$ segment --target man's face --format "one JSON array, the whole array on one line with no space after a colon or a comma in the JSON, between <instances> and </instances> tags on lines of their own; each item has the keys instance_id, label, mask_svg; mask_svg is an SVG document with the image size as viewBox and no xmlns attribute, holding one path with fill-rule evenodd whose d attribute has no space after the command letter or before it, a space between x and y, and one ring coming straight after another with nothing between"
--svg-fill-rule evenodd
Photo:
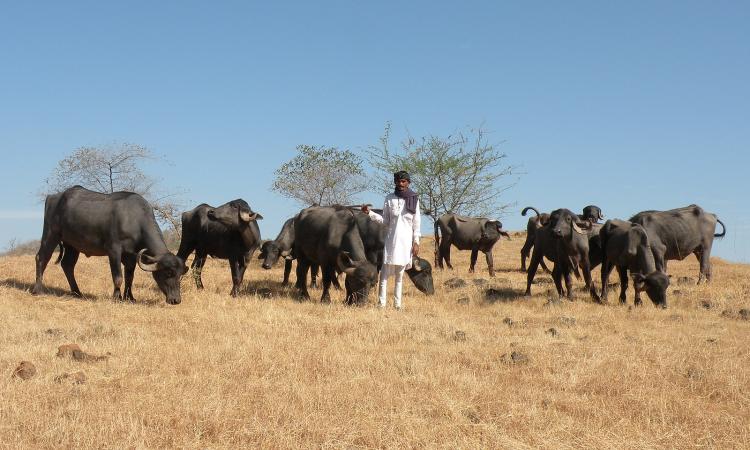
<instances>
[{"instance_id":1,"label":"man's face","mask_svg":"<svg viewBox=\"0 0 750 450\"><path fill-rule=\"evenodd\" d=\"M395 187L397 190L402 191L406 190L409 186L410 185L410 181L406 179L396 179L395 181L394 179Z\"/></svg>"}]
</instances>

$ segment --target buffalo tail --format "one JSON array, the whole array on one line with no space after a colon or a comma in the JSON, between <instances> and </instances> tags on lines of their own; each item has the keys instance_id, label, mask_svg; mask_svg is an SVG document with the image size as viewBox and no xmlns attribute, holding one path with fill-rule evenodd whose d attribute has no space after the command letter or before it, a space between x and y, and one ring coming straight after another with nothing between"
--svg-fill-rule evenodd
<instances>
[{"instance_id":1,"label":"buffalo tail","mask_svg":"<svg viewBox=\"0 0 750 450\"><path fill-rule=\"evenodd\" d=\"M540 215L539 211L536 208L529 206L523 209L521 213L523 217L524 216L525 216L529 209L535 212L538 217Z\"/></svg>"},{"instance_id":2,"label":"buffalo tail","mask_svg":"<svg viewBox=\"0 0 750 450\"><path fill-rule=\"evenodd\" d=\"M726 232L726 228L724 224L717 218L717 222L722 225L722 230L723 230L721 234L714 234L714 237L718 237L720 238L725 236Z\"/></svg>"}]
</instances>

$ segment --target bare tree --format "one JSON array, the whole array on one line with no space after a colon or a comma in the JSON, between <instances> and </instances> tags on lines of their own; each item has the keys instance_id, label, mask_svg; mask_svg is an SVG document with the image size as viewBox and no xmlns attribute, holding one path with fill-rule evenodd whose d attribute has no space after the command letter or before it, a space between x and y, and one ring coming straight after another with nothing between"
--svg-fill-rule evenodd
<instances>
[{"instance_id":1,"label":"bare tree","mask_svg":"<svg viewBox=\"0 0 750 450\"><path fill-rule=\"evenodd\" d=\"M418 139L408 136L399 150L393 151L390 147L391 124L387 123L379 146L371 146L367 152L369 162L376 172L373 188L387 192L393 190L392 173L403 169L410 173L414 190L419 192L422 211L435 222L441 214L449 212L472 216L498 217L513 204L501 202L501 194L518 182L510 177L516 176L515 167L504 164L507 155L499 150L497 144L490 144L482 127L467 130L444 138L432 135Z\"/></svg>"},{"instance_id":2,"label":"bare tree","mask_svg":"<svg viewBox=\"0 0 750 450\"><path fill-rule=\"evenodd\" d=\"M148 200L154 208L156 218L173 229L179 234L181 225L180 218L181 205L177 193L164 191L160 189L156 180L143 172L141 166L145 161L157 159L149 149L137 144L120 143L99 147L80 147L58 162L51 175L46 179L40 195L43 199L48 194L59 192L75 185L79 185L97 192L108 193L119 191L126 191L138 193Z\"/></svg>"},{"instance_id":3,"label":"bare tree","mask_svg":"<svg viewBox=\"0 0 750 450\"><path fill-rule=\"evenodd\" d=\"M294 199L304 206L315 204L323 205L342 204L352 203L354 197L367 188L362 161L360 157L348 150L340 150L335 147L300 145L297 148L298 154L275 171L275 177L271 189L289 198Z\"/></svg>"}]
</instances>

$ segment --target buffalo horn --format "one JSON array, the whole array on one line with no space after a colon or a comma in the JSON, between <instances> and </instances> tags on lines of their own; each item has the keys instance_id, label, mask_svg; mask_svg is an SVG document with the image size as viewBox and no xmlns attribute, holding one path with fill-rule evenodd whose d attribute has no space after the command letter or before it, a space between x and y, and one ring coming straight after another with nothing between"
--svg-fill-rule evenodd
<instances>
[{"instance_id":1,"label":"buffalo horn","mask_svg":"<svg viewBox=\"0 0 750 450\"><path fill-rule=\"evenodd\" d=\"M143 262L144 257L151 261L151 256L145 254L147 249L143 249L138 252L137 257L137 262L140 268L145 271L152 272L158 270L158 262Z\"/></svg>"}]
</instances>

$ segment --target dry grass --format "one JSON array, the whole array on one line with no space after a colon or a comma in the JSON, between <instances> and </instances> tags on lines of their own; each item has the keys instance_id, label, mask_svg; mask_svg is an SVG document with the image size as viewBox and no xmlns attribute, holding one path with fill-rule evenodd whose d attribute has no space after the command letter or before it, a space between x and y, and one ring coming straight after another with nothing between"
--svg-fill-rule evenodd
<instances>
[{"instance_id":1,"label":"dry grass","mask_svg":"<svg viewBox=\"0 0 750 450\"><path fill-rule=\"evenodd\" d=\"M134 291L138 304L121 304L110 301L111 281L104 258L81 259L77 272L85 300L62 295L68 288L60 267L50 266L44 279L51 295L32 297L28 292L33 280L33 256L0 257L0 445L10 448L298 447L583 448L750 448L750 323L738 317L737 310L749 307L750 266L714 261L715 282L709 286L672 283L669 308L618 306L614 289L606 306L593 305L582 291L573 303L546 304L552 287L550 276L539 274L533 299L522 298L526 277L518 271L521 236L496 248L497 276L489 281L482 257L477 274L467 275L468 253L454 251L455 271L435 272L437 296L424 297L407 280L403 311L343 307L339 292L333 305L297 301L280 286L281 266L265 272L256 265L246 273L247 294L238 299L229 298L230 275L225 261L209 261L204 272L205 291L197 293L189 275L183 279L183 304L166 306L152 279L139 270ZM90 354L112 354L105 362L79 362L54 356L58 345L75 342ZM697 263L693 259L669 264L674 277L697 277ZM25 382L10 375L21 360L33 361L38 375ZM503 293L500 300L487 300L471 279L484 279ZM55 382L55 376L80 370L86 372L87 383ZM470 281L467 287L451 290L442 288L444 281L457 275ZM251 293L260 286L272 289L274 297L267 300ZM431 241L424 241L423 254L432 254ZM513 352L528 359L512 361Z\"/></svg>"}]
</instances>

